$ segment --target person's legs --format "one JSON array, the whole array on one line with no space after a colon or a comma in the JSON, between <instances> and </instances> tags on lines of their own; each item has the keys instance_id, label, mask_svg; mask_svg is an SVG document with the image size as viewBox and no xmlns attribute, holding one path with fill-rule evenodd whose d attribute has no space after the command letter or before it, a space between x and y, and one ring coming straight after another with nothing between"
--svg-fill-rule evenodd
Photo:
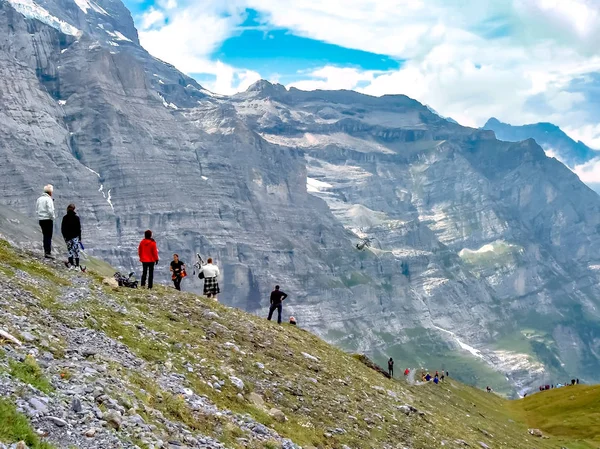
<instances>
[{"instance_id":1,"label":"person's legs","mask_svg":"<svg viewBox=\"0 0 600 449\"><path fill-rule=\"evenodd\" d=\"M148 266L149 273L148 274L148 288L151 289L153 288L153 275L155 263L149 263Z\"/></svg>"},{"instance_id":2,"label":"person's legs","mask_svg":"<svg viewBox=\"0 0 600 449\"><path fill-rule=\"evenodd\" d=\"M143 288L146 284L147 275L148 269L148 264L144 262L142 263L143 267L143 271L141 281L141 285Z\"/></svg>"},{"instance_id":3,"label":"person's legs","mask_svg":"<svg viewBox=\"0 0 600 449\"><path fill-rule=\"evenodd\" d=\"M277 308L278 312L278 324L281 324L282 322L282 304L279 304Z\"/></svg>"},{"instance_id":4,"label":"person's legs","mask_svg":"<svg viewBox=\"0 0 600 449\"><path fill-rule=\"evenodd\" d=\"M272 318L273 313L276 307L277 306L271 305L269 309L268 320L270 321Z\"/></svg>"},{"instance_id":5,"label":"person's legs","mask_svg":"<svg viewBox=\"0 0 600 449\"><path fill-rule=\"evenodd\" d=\"M178 276L173 280L176 290L181 290L181 288L180 287L182 278Z\"/></svg>"},{"instance_id":6,"label":"person's legs","mask_svg":"<svg viewBox=\"0 0 600 449\"><path fill-rule=\"evenodd\" d=\"M52 249L52 244L51 246L52 241L53 229L53 220L40 220L39 223L42 231L43 237L43 243L44 251L45 255L51 255Z\"/></svg>"}]
</instances>

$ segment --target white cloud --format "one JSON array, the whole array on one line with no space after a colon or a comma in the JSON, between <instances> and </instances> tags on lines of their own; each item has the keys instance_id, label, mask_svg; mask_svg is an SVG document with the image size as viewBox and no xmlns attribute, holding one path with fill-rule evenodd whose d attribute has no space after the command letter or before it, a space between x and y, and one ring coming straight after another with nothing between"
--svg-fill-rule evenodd
<instances>
[{"instance_id":1,"label":"white cloud","mask_svg":"<svg viewBox=\"0 0 600 449\"><path fill-rule=\"evenodd\" d=\"M576 140L584 142L590 146L591 148L600 150L600 123L592 124L580 126L576 128L565 127L564 130L570 137Z\"/></svg>"},{"instance_id":2,"label":"white cloud","mask_svg":"<svg viewBox=\"0 0 600 449\"><path fill-rule=\"evenodd\" d=\"M373 82L375 72L371 71L363 71L353 68L342 68L331 66L327 66L309 73L310 79L293 82L289 84L289 87L295 87L304 90L313 90L320 89L324 90L339 89L356 89L360 82Z\"/></svg>"},{"instance_id":3,"label":"white cloud","mask_svg":"<svg viewBox=\"0 0 600 449\"><path fill-rule=\"evenodd\" d=\"M596 158L586 163L574 167L573 171L578 175L582 182L589 184L595 184L600 183L600 158Z\"/></svg>"},{"instance_id":4,"label":"white cloud","mask_svg":"<svg viewBox=\"0 0 600 449\"><path fill-rule=\"evenodd\" d=\"M155 5L156 10L142 19L141 43L154 55L189 73L210 73L218 78L209 88L220 93L229 93L243 88L260 75L256 72L235 68L213 60L212 55L222 42L235 34L245 17L246 8L258 10L269 26L288 29L294 34L346 47L395 57L406 61L400 69L382 73L357 69L326 66L312 72L297 75L299 80L289 84L302 89L356 89L374 95L403 93L431 106L443 114L470 126L480 126L491 116L516 124L550 120L587 143L600 148L599 120L581 107L587 100L585 93L568 91L571 80L600 69L600 3L596 0L512 0L488 2L477 0L299 0L284 2L277 0L206 0L199 2L188 0L162 0ZM159 11L169 21L163 26Z\"/></svg>"},{"instance_id":5,"label":"white cloud","mask_svg":"<svg viewBox=\"0 0 600 449\"><path fill-rule=\"evenodd\" d=\"M154 8L151 8L141 16L141 23L140 25L142 32L150 29L155 26L160 25L164 25L166 18L165 14L161 11Z\"/></svg>"}]
</instances>

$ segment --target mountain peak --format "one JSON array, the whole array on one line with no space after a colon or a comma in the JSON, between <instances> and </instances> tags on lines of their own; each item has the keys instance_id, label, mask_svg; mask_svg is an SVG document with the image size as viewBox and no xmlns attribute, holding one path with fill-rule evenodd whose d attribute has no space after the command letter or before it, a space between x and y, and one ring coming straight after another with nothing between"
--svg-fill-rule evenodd
<instances>
[{"instance_id":1,"label":"mountain peak","mask_svg":"<svg viewBox=\"0 0 600 449\"><path fill-rule=\"evenodd\" d=\"M515 126L502 122L497 119L492 117L484 125L483 129L494 131L498 139L508 141L522 141L530 138L534 139L544 150L554 155L561 161L570 167L589 161L596 156L595 152L584 144L573 140L557 125L547 122L541 122L519 126Z\"/></svg>"},{"instance_id":2,"label":"mountain peak","mask_svg":"<svg viewBox=\"0 0 600 449\"><path fill-rule=\"evenodd\" d=\"M272 83L264 79L260 79L251 85L245 92L258 92L265 93L269 95L274 94L280 94L288 92L285 86L281 84L277 83Z\"/></svg>"}]
</instances>

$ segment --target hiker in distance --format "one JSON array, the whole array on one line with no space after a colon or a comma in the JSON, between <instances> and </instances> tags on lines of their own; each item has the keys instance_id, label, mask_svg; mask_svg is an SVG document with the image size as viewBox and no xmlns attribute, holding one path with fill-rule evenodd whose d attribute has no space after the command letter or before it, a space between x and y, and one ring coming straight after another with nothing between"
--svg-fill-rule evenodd
<instances>
[{"instance_id":1,"label":"hiker in distance","mask_svg":"<svg viewBox=\"0 0 600 449\"><path fill-rule=\"evenodd\" d=\"M37 199L36 206L36 214L42 231L44 252L45 258L54 259L52 255L52 242L54 221L56 217L55 214L54 201L52 197L54 188L53 190L53 185L49 184L44 187L42 196Z\"/></svg>"},{"instance_id":2,"label":"hiker in distance","mask_svg":"<svg viewBox=\"0 0 600 449\"><path fill-rule=\"evenodd\" d=\"M173 260L170 264L170 270L172 274L172 278L174 286L177 290L181 290L181 283L182 279L186 276L185 267L185 263L179 260L178 254L173 254Z\"/></svg>"},{"instance_id":3,"label":"hiker in distance","mask_svg":"<svg viewBox=\"0 0 600 449\"><path fill-rule=\"evenodd\" d=\"M152 237L152 230L146 230L144 234L144 239L139 243L138 251L139 259L143 266L143 270L141 282L143 288L146 284L146 279L148 282L148 289L152 289L153 283L154 266L158 264L159 260L158 251L156 242Z\"/></svg>"},{"instance_id":4,"label":"hiker in distance","mask_svg":"<svg viewBox=\"0 0 600 449\"><path fill-rule=\"evenodd\" d=\"M390 357L389 361L388 359L388 372L391 378L392 376L392 379L394 375L393 372L394 363L393 358Z\"/></svg>"},{"instance_id":5,"label":"hiker in distance","mask_svg":"<svg viewBox=\"0 0 600 449\"><path fill-rule=\"evenodd\" d=\"M62 219L61 229L62 235L66 243L68 252L68 260L65 264L67 268L74 267L80 267L80 246L82 229L80 219L76 212L76 208L74 204L69 204L66 215Z\"/></svg>"},{"instance_id":6,"label":"hiker in distance","mask_svg":"<svg viewBox=\"0 0 600 449\"><path fill-rule=\"evenodd\" d=\"M278 312L278 324L282 324L282 303L288 296L287 294L280 290L280 286L276 284L275 290L271 292L270 299L270 307L268 317L269 322L272 318L273 313L276 309Z\"/></svg>"},{"instance_id":7,"label":"hiker in distance","mask_svg":"<svg viewBox=\"0 0 600 449\"><path fill-rule=\"evenodd\" d=\"M204 278L204 295L217 301L218 300L217 296L220 292L218 280L220 273L219 269L217 265L213 264L213 259L209 257L207 260L207 264L203 265L200 270L200 276Z\"/></svg>"}]
</instances>

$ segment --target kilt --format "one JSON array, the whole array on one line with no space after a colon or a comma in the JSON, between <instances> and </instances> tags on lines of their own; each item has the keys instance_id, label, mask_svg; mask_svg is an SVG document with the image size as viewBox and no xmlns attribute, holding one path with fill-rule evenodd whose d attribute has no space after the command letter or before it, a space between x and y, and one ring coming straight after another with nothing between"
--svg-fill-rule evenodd
<instances>
[{"instance_id":1,"label":"kilt","mask_svg":"<svg viewBox=\"0 0 600 449\"><path fill-rule=\"evenodd\" d=\"M216 295L220 293L219 283L218 285L217 277L213 277L211 278L205 278L204 281L204 295Z\"/></svg>"}]
</instances>

